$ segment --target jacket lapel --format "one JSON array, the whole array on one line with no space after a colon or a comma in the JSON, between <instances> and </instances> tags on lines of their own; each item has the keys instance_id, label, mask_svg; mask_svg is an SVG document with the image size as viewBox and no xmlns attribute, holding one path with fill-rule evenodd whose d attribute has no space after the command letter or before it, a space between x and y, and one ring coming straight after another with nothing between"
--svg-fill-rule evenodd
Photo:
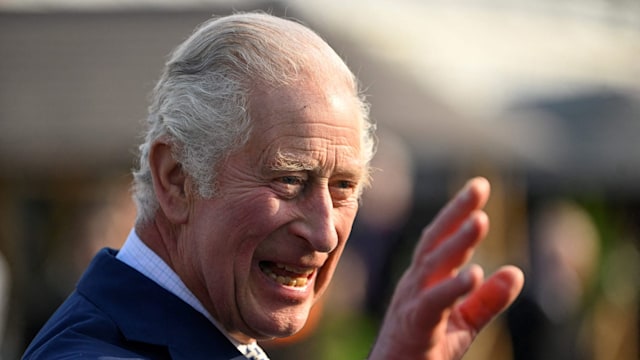
<instances>
[{"instance_id":1,"label":"jacket lapel","mask_svg":"<svg viewBox=\"0 0 640 360\"><path fill-rule=\"evenodd\" d=\"M232 360L245 358L222 333L201 314L180 299L140 273L115 258L117 251L110 249L103 249L95 258L78 284L78 291L111 317L128 340L168 347L173 359L185 359Z\"/></svg>"}]
</instances>

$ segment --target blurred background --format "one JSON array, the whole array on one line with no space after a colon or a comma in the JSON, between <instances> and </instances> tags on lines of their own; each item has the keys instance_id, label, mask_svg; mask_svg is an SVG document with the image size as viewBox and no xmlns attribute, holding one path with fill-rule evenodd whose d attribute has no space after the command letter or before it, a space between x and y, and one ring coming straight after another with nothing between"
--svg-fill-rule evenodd
<instances>
[{"instance_id":1,"label":"blurred background","mask_svg":"<svg viewBox=\"0 0 640 360\"><path fill-rule=\"evenodd\" d=\"M394 285L403 270L422 227L469 177L481 175L491 180L494 192L487 208L492 221L491 232L474 259L489 271L506 262L520 265L527 275L526 288L513 308L483 331L465 359L639 359L640 233L640 3L636 0L495 0L299 1L111 0L0 0L0 356L15 360L48 317L65 298L96 251L103 246L120 247L136 217L129 190L136 150L150 93L170 50L189 35L195 26L211 16L258 9L301 20L322 35L340 53L360 79L372 105L372 116L381 130L373 189L366 193L347 250L328 295L314 310L308 326L295 337L263 344L274 359L365 359Z\"/></svg>"}]
</instances>

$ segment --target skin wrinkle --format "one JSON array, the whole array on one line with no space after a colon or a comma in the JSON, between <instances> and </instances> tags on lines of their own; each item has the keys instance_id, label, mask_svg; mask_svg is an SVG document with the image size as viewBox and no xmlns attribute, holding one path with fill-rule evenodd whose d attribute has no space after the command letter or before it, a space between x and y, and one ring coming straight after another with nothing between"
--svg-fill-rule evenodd
<instances>
[{"instance_id":1,"label":"skin wrinkle","mask_svg":"<svg viewBox=\"0 0 640 360\"><path fill-rule=\"evenodd\" d=\"M315 160L317 157L316 152L311 151L304 149L312 153L310 157L299 156L289 153L285 153L279 150L277 152L276 158L272 161L266 164L267 171L275 173L280 172L310 172L320 177L325 175L322 171L327 167L322 165L330 163L337 164L341 163L337 159L320 161ZM345 169L337 167L333 167L331 170L335 176L336 175L356 179L362 178L361 171L355 172ZM344 156L345 152L349 150L346 146L335 151L336 155Z\"/></svg>"},{"instance_id":2,"label":"skin wrinkle","mask_svg":"<svg viewBox=\"0 0 640 360\"><path fill-rule=\"evenodd\" d=\"M328 91L347 90L346 103L354 102L363 123L362 139L366 161L370 161L375 151L374 124L369 122L369 109L356 78L336 52L313 31L293 21L277 19L267 15L246 13L212 20L200 25L189 38L174 50L152 95L149 120L150 128L144 143L140 148L140 167L134 174L136 202L139 208L138 222L150 221L157 206L151 183L147 158L148 150L157 137L168 132L176 132L176 140L186 145L180 157L190 175L194 176L202 195L210 197L217 194L217 174L228 153L243 145L251 133L251 126L255 119L248 115L256 99L285 87L296 88L303 91L318 82L331 78L331 83L324 83ZM171 130L158 120L164 117L171 118ZM297 111L307 105L302 103L283 112ZM195 76L177 76L182 71L192 73L197 69ZM315 94L323 98L331 95Z\"/></svg>"},{"instance_id":3,"label":"skin wrinkle","mask_svg":"<svg viewBox=\"0 0 640 360\"><path fill-rule=\"evenodd\" d=\"M343 199L333 197L344 193L340 181L351 181L359 190L367 164L362 152L361 133L362 123L358 107L351 101L326 101L336 97L353 98L353 93L344 88L328 97L327 92L336 91L331 78L319 78L314 81L300 82L305 88L281 88L253 101L251 116L254 121L249 142L226 157L217 180L220 195L209 199L193 198L189 229L179 235L193 240L177 242L186 248L179 250L178 268L189 287L213 316L234 336L241 340L282 336L297 331L304 323L310 306L326 289L348 236L358 205L357 190ZM318 267L317 273L309 285L309 297L304 299L281 297L262 285L265 280L258 265L260 261L278 262L303 267ZM279 177L288 171L275 171L273 164L284 163L288 166L303 167L307 177L303 192L291 199L282 196L279 189L282 183ZM227 259L216 259L216 253L230 254ZM286 111L292 108L301 110L300 101L307 105L304 110Z\"/></svg>"},{"instance_id":4,"label":"skin wrinkle","mask_svg":"<svg viewBox=\"0 0 640 360\"><path fill-rule=\"evenodd\" d=\"M277 131L282 139L291 140L288 145L297 150L301 150L302 155L294 155L289 152L285 153L280 149L275 150L277 157L273 160L264 161L264 157L274 151L271 145L266 146L261 157L261 163L269 167L272 173L291 171L306 171L315 176L316 180L326 177L321 170L325 169L350 181L357 179L359 183L366 183L360 171L355 173L344 169L336 168L334 164L340 164L339 158L357 157L348 146L348 136L359 135L359 129L356 133L346 127L333 124L331 118L323 119L327 114L323 104L327 103L339 109L349 109L344 105L356 105L350 101L337 100L337 95L327 96L325 91L318 96L314 93L302 94L312 96L314 102L303 105L296 111L290 113L284 112L277 113L267 112L263 119L278 119L263 132L264 136L270 135L272 131ZM282 114L286 114L294 116L304 116L308 114L316 114L319 119L309 130L316 134L331 134L330 140L320 138L320 144L311 143L306 135L297 138L289 136L288 128L292 130L296 126L288 124ZM322 153L315 149L326 149L329 143L340 148L333 151L335 158L331 160L324 158ZM286 96L282 103L296 108L295 101ZM285 125L285 132L278 126ZM270 90L267 94L274 94ZM353 163L349 166L355 167ZM350 98L351 94L345 97ZM299 82L304 84L309 82ZM360 147L357 152L361 152Z\"/></svg>"}]
</instances>

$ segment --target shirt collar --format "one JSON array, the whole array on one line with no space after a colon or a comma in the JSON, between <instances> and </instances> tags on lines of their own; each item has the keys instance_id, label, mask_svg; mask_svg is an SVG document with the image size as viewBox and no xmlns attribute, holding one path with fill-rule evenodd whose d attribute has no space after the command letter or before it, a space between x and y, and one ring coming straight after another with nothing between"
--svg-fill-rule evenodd
<instances>
[{"instance_id":1,"label":"shirt collar","mask_svg":"<svg viewBox=\"0 0 640 360\"><path fill-rule=\"evenodd\" d=\"M115 257L150 279L188 304L203 315L213 324L237 347L242 351L244 348L242 344L229 335L225 329L218 323L204 307L201 303L182 281L178 275L168 264L142 241L137 234L133 228L122 247Z\"/></svg>"}]
</instances>

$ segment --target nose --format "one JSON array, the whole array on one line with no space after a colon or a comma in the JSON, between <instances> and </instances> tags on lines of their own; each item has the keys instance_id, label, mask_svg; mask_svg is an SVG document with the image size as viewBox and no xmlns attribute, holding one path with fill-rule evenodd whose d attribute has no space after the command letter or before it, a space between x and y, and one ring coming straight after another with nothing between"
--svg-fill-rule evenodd
<instances>
[{"instance_id":1,"label":"nose","mask_svg":"<svg viewBox=\"0 0 640 360\"><path fill-rule=\"evenodd\" d=\"M300 234L316 251L329 253L337 247L338 243L338 236L334 221L334 211L333 202L328 187L318 185L301 200L301 207L302 217Z\"/></svg>"}]
</instances>

